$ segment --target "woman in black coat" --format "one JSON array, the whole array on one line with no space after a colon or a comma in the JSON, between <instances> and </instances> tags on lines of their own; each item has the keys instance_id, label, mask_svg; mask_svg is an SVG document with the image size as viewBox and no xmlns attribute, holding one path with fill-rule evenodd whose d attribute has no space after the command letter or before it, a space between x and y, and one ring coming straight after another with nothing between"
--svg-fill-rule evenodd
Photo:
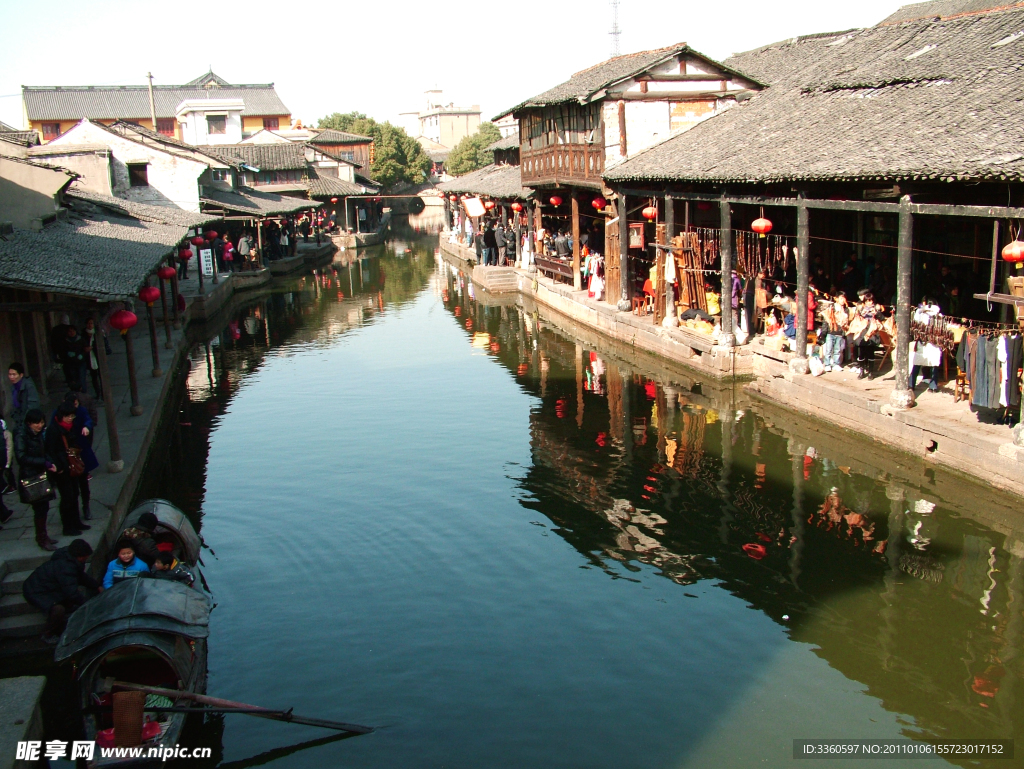
<instances>
[{"instance_id":1,"label":"woman in black coat","mask_svg":"<svg viewBox=\"0 0 1024 769\"><path fill-rule=\"evenodd\" d=\"M46 429L44 435L46 454L56 469L49 471L49 479L60 495L60 513L64 536L77 536L91 527L81 521L79 506L80 478L71 475L71 468L68 458L68 449L74 445L71 430L76 410L71 406L63 404L58 408L54 418Z\"/></svg>"},{"instance_id":2,"label":"woman in black coat","mask_svg":"<svg viewBox=\"0 0 1024 769\"><path fill-rule=\"evenodd\" d=\"M48 456L45 445L44 433L45 415L38 409L31 409L15 435L15 453L18 461L20 480L31 478L57 469ZM56 542L49 537L47 532L48 500L42 500L32 503L37 544L44 550L53 551L57 549Z\"/></svg>"}]
</instances>

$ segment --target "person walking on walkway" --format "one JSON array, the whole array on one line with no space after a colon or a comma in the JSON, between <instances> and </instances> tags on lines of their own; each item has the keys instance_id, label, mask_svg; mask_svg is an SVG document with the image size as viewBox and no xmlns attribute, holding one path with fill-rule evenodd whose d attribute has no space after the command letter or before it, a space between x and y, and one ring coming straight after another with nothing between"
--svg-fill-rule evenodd
<instances>
[{"instance_id":1,"label":"person walking on walkway","mask_svg":"<svg viewBox=\"0 0 1024 769\"><path fill-rule=\"evenodd\" d=\"M85 387L85 345L75 325L69 325L62 343L59 348L60 359L68 389L81 392Z\"/></svg>"},{"instance_id":2,"label":"person walking on walkway","mask_svg":"<svg viewBox=\"0 0 1024 769\"><path fill-rule=\"evenodd\" d=\"M93 551L90 545L83 539L76 539L66 547L56 550L48 561L35 569L24 582L22 592L26 601L47 615L47 621L42 634L42 640L51 645L56 644L67 623L67 616L85 603L86 598L79 589L81 587L92 593L103 592L101 584L87 574L84 567Z\"/></svg>"},{"instance_id":3,"label":"person walking on walkway","mask_svg":"<svg viewBox=\"0 0 1024 769\"><path fill-rule=\"evenodd\" d=\"M94 318L88 318L85 324L83 337L84 347L84 364L91 378L95 398L103 401L102 384L98 360L96 353L97 336L96 324ZM103 343L106 343L106 339L102 338Z\"/></svg>"},{"instance_id":4,"label":"person walking on walkway","mask_svg":"<svg viewBox=\"0 0 1024 769\"><path fill-rule=\"evenodd\" d=\"M500 220L494 230L494 235L497 252L497 259L496 264L501 265L505 265L508 242L503 225Z\"/></svg>"},{"instance_id":5,"label":"person walking on walkway","mask_svg":"<svg viewBox=\"0 0 1024 769\"><path fill-rule=\"evenodd\" d=\"M46 455L56 470L49 472L50 481L60 495L60 513L64 536L77 536L92 527L81 521L79 507L79 491L81 487L79 476L85 476L84 465L79 457L72 455L71 432L75 416L75 408L62 404L57 410L55 418L46 429L44 436Z\"/></svg>"},{"instance_id":6,"label":"person walking on walkway","mask_svg":"<svg viewBox=\"0 0 1024 769\"><path fill-rule=\"evenodd\" d=\"M56 471L56 467L47 455L44 437L45 416L41 410L35 408L30 410L17 431L15 438L15 452L19 467L19 479L23 481ZM56 542L49 537L47 529L47 520L49 508L49 498L31 502L33 513L36 543L44 550L53 551L57 549Z\"/></svg>"},{"instance_id":7,"label":"person walking on walkway","mask_svg":"<svg viewBox=\"0 0 1024 769\"><path fill-rule=\"evenodd\" d=\"M240 237L236 248L236 252L239 263L238 268L242 270L246 269L252 252L252 244L250 235L247 230Z\"/></svg>"},{"instance_id":8,"label":"person walking on walkway","mask_svg":"<svg viewBox=\"0 0 1024 769\"><path fill-rule=\"evenodd\" d=\"M12 362L9 366L8 377L11 384L12 403L11 424L15 430L20 430L29 411L41 408L41 400L35 384L30 376L26 376L24 365L19 362Z\"/></svg>"},{"instance_id":9,"label":"person walking on walkway","mask_svg":"<svg viewBox=\"0 0 1024 769\"><path fill-rule=\"evenodd\" d=\"M0 482L0 502L0 528L13 517L13 512L6 505L3 500L2 490L6 490L6 477L11 458L11 446L8 445L7 436L9 435L5 421L0 417L0 470L2 470L4 477Z\"/></svg>"},{"instance_id":10,"label":"person walking on walkway","mask_svg":"<svg viewBox=\"0 0 1024 769\"><path fill-rule=\"evenodd\" d=\"M488 224L484 232L483 239L483 263L486 265L493 265L497 263L497 246L495 232L494 228L492 224Z\"/></svg>"},{"instance_id":11,"label":"person walking on walkway","mask_svg":"<svg viewBox=\"0 0 1024 769\"><path fill-rule=\"evenodd\" d=\"M78 486L78 491L82 502L81 507L82 519L86 521L91 519L90 503L91 495L89 484L91 477L91 472L100 465L92 447L95 422L87 408L81 405L79 394L74 392L69 392L65 396L62 404L74 410L74 418L68 437L69 446L78 450L86 471L74 479ZM57 419L56 409L52 418Z\"/></svg>"}]
</instances>

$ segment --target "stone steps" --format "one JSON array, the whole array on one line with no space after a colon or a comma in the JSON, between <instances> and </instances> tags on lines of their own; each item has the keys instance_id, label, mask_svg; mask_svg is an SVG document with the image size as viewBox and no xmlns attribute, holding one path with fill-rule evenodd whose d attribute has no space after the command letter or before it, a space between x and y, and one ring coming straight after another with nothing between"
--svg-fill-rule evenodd
<instances>
[{"instance_id":1,"label":"stone steps","mask_svg":"<svg viewBox=\"0 0 1024 769\"><path fill-rule=\"evenodd\" d=\"M37 610L25 601L23 596L19 595L6 595L0 596L0 618L23 615L26 614L37 613Z\"/></svg>"},{"instance_id":2,"label":"stone steps","mask_svg":"<svg viewBox=\"0 0 1024 769\"><path fill-rule=\"evenodd\" d=\"M0 595L6 596L11 595L21 596L22 592L22 587L25 581L32 572L32 569L18 571L11 571L0 583Z\"/></svg>"},{"instance_id":3,"label":"stone steps","mask_svg":"<svg viewBox=\"0 0 1024 769\"><path fill-rule=\"evenodd\" d=\"M36 612L0 618L0 638L24 638L40 635L45 624L45 618L42 612Z\"/></svg>"}]
</instances>

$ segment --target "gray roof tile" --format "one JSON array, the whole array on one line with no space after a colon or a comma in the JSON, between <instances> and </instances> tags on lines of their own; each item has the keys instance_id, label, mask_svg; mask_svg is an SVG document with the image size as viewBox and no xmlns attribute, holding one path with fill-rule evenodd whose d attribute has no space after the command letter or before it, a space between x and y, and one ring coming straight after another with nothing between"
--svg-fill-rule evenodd
<instances>
[{"instance_id":1,"label":"gray roof tile","mask_svg":"<svg viewBox=\"0 0 1024 769\"><path fill-rule=\"evenodd\" d=\"M255 216L271 216L292 213L321 206L319 202L280 195L269 192L263 192L250 188L242 188L232 191L217 190L204 186L201 202L210 207Z\"/></svg>"},{"instance_id":2,"label":"gray roof tile","mask_svg":"<svg viewBox=\"0 0 1024 769\"><path fill-rule=\"evenodd\" d=\"M1015 0L929 0L900 7L897 11L882 21L881 24L891 24L906 21L930 18L946 18L961 15L985 12L992 9L1024 4Z\"/></svg>"},{"instance_id":3,"label":"gray roof tile","mask_svg":"<svg viewBox=\"0 0 1024 769\"><path fill-rule=\"evenodd\" d=\"M465 193L500 198L528 198L533 194L532 190L522 186L520 167L516 165L492 164L478 170L438 185L438 189L451 193Z\"/></svg>"},{"instance_id":4,"label":"gray roof tile","mask_svg":"<svg viewBox=\"0 0 1024 769\"><path fill-rule=\"evenodd\" d=\"M365 136L331 129L323 129L308 141L311 144L346 144L367 143L373 141L372 137Z\"/></svg>"},{"instance_id":5,"label":"gray roof tile","mask_svg":"<svg viewBox=\"0 0 1024 769\"><path fill-rule=\"evenodd\" d=\"M219 216L187 211L176 207L144 204L116 197L101 194L85 190L72 186L65 195L84 204L90 204L98 208L123 214L141 221L185 227L202 227L212 222L219 220ZM78 207L84 210L89 210L84 205Z\"/></svg>"},{"instance_id":6,"label":"gray roof tile","mask_svg":"<svg viewBox=\"0 0 1024 769\"><path fill-rule=\"evenodd\" d=\"M1011 37L1024 29L1024 8L939 21L924 20L785 41L733 57L728 63L771 85L766 90L687 131L666 140L605 171L610 182L653 180L728 182L770 182L788 180L882 180L921 179L1024 180L1024 125L1020 119L1020 95L1024 90L1024 38Z\"/></svg>"}]
</instances>

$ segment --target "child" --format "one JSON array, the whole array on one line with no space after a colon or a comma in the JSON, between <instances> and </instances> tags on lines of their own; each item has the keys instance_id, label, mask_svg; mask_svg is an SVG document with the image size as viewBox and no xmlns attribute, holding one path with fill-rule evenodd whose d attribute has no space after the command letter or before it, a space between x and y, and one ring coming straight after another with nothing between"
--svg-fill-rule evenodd
<instances>
[{"instance_id":1,"label":"child","mask_svg":"<svg viewBox=\"0 0 1024 769\"><path fill-rule=\"evenodd\" d=\"M194 577L187 567L179 561L170 553L161 552L157 555L153 565L152 577L182 582L189 586L193 585Z\"/></svg>"},{"instance_id":2,"label":"child","mask_svg":"<svg viewBox=\"0 0 1024 769\"><path fill-rule=\"evenodd\" d=\"M149 567L141 560L136 557L133 544L130 540L122 539L117 543L117 557L109 563L103 581L103 589L109 589L116 583L128 578L138 577L141 573L149 571Z\"/></svg>"}]
</instances>

